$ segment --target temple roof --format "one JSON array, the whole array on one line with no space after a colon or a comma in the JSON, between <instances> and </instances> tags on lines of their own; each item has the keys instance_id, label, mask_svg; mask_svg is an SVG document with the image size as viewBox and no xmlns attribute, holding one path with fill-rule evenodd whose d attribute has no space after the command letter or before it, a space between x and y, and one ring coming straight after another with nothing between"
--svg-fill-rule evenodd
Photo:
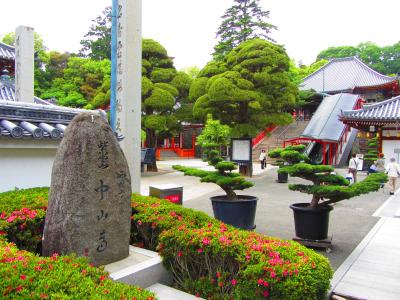
<instances>
[{"instance_id":1,"label":"temple roof","mask_svg":"<svg viewBox=\"0 0 400 300\"><path fill-rule=\"evenodd\" d=\"M382 85L396 81L396 78L383 75L377 72L369 67L356 57L348 57L344 58L334 58L324 66L305 78L300 85L300 90L305 90L312 89L318 92L334 93L351 91L355 88L377 86Z\"/></svg>"},{"instance_id":2,"label":"temple roof","mask_svg":"<svg viewBox=\"0 0 400 300\"><path fill-rule=\"evenodd\" d=\"M13 60L14 62L15 58L15 48L9 45L5 44L1 42L0 43L0 59Z\"/></svg>"},{"instance_id":3,"label":"temple roof","mask_svg":"<svg viewBox=\"0 0 400 300\"><path fill-rule=\"evenodd\" d=\"M346 110L342 111L341 116L341 120L346 121L354 121L364 122L373 121L396 122L400 122L400 96L399 96L377 103L368 105L364 105L362 109L356 110Z\"/></svg>"},{"instance_id":4,"label":"temple roof","mask_svg":"<svg viewBox=\"0 0 400 300\"><path fill-rule=\"evenodd\" d=\"M359 95L345 93L341 93L331 96L325 97L314 114L308 125L300 136L313 139L326 141L337 142L340 140L342 133L346 126L339 120L340 111L344 109L352 109L356 104L359 98Z\"/></svg>"},{"instance_id":5,"label":"temple roof","mask_svg":"<svg viewBox=\"0 0 400 300\"><path fill-rule=\"evenodd\" d=\"M58 106L54 105L44 105L42 104L0 100L0 136L8 136L12 138L21 138L25 137L37 139L49 138L56 139L61 139L66 128L66 127L76 115L82 112L89 112L95 114L106 114L102 111L92 111Z\"/></svg>"},{"instance_id":6,"label":"temple roof","mask_svg":"<svg viewBox=\"0 0 400 300\"><path fill-rule=\"evenodd\" d=\"M15 86L13 82L6 82L1 79L0 80L0 100L7 101L16 101L15 96ZM34 103L42 104L47 105L51 105L53 104L49 101L44 100L34 96Z\"/></svg>"}]
</instances>

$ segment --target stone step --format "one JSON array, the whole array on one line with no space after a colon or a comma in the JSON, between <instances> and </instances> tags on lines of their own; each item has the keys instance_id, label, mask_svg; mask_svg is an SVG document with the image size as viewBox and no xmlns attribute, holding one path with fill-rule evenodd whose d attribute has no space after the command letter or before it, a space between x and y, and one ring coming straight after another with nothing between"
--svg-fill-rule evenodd
<instances>
[{"instance_id":1,"label":"stone step","mask_svg":"<svg viewBox=\"0 0 400 300\"><path fill-rule=\"evenodd\" d=\"M129 256L122 260L106 265L105 266L105 270L109 272L110 276L113 280L132 285L137 285L143 288L146 288L154 284L159 283L170 285L172 284L172 274L169 273L162 264L162 260L158 253L153 251L132 246L129 246Z\"/></svg>"},{"instance_id":2,"label":"stone step","mask_svg":"<svg viewBox=\"0 0 400 300\"><path fill-rule=\"evenodd\" d=\"M155 293L158 300L199 300L203 299L176 289L170 287L159 283L157 283L147 288L147 290L149 290Z\"/></svg>"}]
</instances>

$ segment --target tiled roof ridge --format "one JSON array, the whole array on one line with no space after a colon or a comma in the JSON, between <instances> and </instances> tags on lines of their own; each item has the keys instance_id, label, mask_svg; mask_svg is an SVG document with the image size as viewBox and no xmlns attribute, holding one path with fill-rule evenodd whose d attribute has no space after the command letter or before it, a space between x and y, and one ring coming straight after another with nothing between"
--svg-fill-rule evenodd
<instances>
[{"instance_id":1,"label":"tiled roof ridge","mask_svg":"<svg viewBox=\"0 0 400 300\"><path fill-rule=\"evenodd\" d=\"M357 110L350 110L342 111L342 114L350 114L362 111L366 111L379 107L386 105L392 102L394 102L400 100L400 96L396 96L396 97L391 98L383 101L371 104L364 104L362 108Z\"/></svg>"}]
</instances>

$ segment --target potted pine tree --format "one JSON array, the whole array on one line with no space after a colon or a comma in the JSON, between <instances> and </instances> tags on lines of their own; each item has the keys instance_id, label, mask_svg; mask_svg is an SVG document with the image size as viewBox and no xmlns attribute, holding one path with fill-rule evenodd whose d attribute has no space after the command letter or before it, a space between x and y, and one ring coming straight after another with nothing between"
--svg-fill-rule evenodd
<instances>
[{"instance_id":1,"label":"potted pine tree","mask_svg":"<svg viewBox=\"0 0 400 300\"><path fill-rule=\"evenodd\" d=\"M313 165L305 163L298 163L293 165L284 167L278 170L278 172L286 172L293 177L299 177L312 182L312 184L289 184L289 190L298 191L312 195L311 203L296 203L289 206L294 211L294 216L296 236L303 239L316 240L322 240L326 239L328 235L329 219L329 212L333 209L332 204L357 196L378 190L383 182L387 182L387 176L383 173L376 173L372 174L362 181L349 185L349 181L339 175L335 174L332 166L324 165Z\"/></svg>"},{"instance_id":2,"label":"potted pine tree","mask_svg":"<svg viewBox=\"0 0 400 300\"><path fill-rule=\"evenodd\" d=\"M243 190L252 187L253 183L248 181L237 172L233 172L237 167L236 163L225 161L218 155L218 151L214 150L209 152L209 165L213 165L216 171L210 171L178 165L173 166L174 169L182 172L186 175L199 177L201 182L210 182L219 185L226 195L210 197L215 218L223 222L242 229L251 230L255 228L254 222L258 198L253 196L236 194L235 190Z\"/></svg>"},{"instance_id":3,"label":"potted pine tree","mask_svg":"<svg viewBox=\"0 0 400 300\"><path fill-rule=\"evenodd\" d=\"M277 160L275 164L281 168L287 165L292 165L298 163L302 161L308 161L308 157L303 153L305 149L305 145L295 145L282 148L276 148L268 152L268 156ZM277 183L288 183L288 172L278 172L278 176Z\"/></svg>"}]
</instances>

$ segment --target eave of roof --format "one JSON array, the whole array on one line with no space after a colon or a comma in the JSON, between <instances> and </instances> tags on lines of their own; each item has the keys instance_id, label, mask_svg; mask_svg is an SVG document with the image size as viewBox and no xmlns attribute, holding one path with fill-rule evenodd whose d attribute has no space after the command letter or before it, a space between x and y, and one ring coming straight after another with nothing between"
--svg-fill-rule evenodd
<instances>
[{"instance_id":1,"label":"eave of roof","mask_svg":"<svg viewBox=\"0 0 400 300\"><path fill-rule=\"evenodd\" d=\"M4 43L0 42L0 58L8 60L15 60L15 48L11 46Z\"/></svg>"},{"instance_id":2,"label":"eave of roof","mask_svg":"<svg viewBox=\"0 0 400 300\"><path fill-rule=\"evenodd\" d=\"M340 117L342 121L351 122L368 122L372 121L387 122L400 122L400 96L397 96L390 99L380 102L368 105L364 105L362 109L356 110L348 110L342 111Z\"/></svg>"}]
</instances>

